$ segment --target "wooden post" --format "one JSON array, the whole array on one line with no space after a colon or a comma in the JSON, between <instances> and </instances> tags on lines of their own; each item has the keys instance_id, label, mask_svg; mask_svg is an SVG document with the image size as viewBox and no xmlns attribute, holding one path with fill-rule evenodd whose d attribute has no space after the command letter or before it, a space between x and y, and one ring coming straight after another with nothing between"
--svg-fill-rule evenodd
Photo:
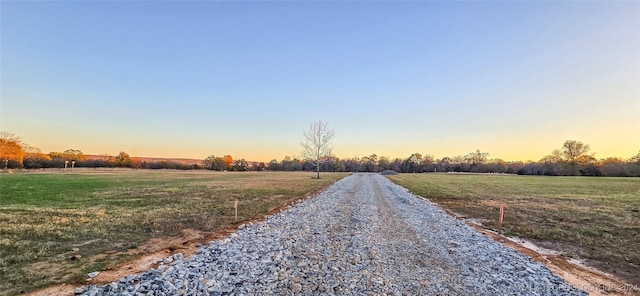
<instances>
[{"instance_id":1,"label":"wooden post","mask_svg":"<svg viewBox=\"0 0 640 296\"><path fill-rule=\"evenodd\" d=\"M498 231L500 235L501 233L501 228L504 218L504 208L505 210L504 204L500 204L500 214L499 218Z\"/></svg>"},{"instance_id":2,"label":"wooden post","mask_svg":"<svg viewBox=\"0 0 640 296\"><path fill-rule=\"evenodd\" d=\"M238 201L236 198L234 203L235 215L235 220L237 223L238 219Z\"/></svg>"}]
</instances>

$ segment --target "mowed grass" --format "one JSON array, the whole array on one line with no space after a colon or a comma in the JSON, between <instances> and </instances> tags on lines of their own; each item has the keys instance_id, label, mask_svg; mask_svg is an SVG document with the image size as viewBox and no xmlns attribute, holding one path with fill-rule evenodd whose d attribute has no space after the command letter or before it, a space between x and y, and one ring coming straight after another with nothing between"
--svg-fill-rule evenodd
<instances>
[{"instance_id":1,"label":"mowed grass","mask_svg":"<svg viewBox=\"0 0 640 296\"><path fill-rule=\"evenodd\" d=\"M634 284L640 284L640 178L546 177L536 176L482 175L436 174L404 174L390 177L392 181L407 188L412 192L468 218L478 219L486 228L497 229L500 203L505 204L505 220L502 227L503 233L530 239L545 247L553 249L566 256L579 258L604 271L617 275L630 281Z\"/></svg>"},{"instance_id":2,"label":"mowed grass","mask_svg":"<svg viewBox=\"0 0 640 296\"><path fill-rule=\"evenodd\" d=\"M98 270L131 258L127 250L136 249L150 239L180 236L183 229L193 229L203 232L213 232L235 223L233 204L235 199L239 200L239 220L248 219L311 193L345 176L340 173L323 173L320 180L312 179L313 173L258 172L212 172L132 171L84 171L80 173L24 173L0 175L0 295L13 295L55 283L84 281L87 272ZM95 256L105 252L112 255Z\"/></svg>"}]
</instances>

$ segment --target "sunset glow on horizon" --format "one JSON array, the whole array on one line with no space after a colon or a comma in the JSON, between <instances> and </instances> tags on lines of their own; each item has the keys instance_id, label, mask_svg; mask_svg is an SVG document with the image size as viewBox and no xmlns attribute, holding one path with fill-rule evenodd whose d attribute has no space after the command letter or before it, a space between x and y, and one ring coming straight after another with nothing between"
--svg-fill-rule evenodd
<instances>
[{"instance_id":1,"label":"sunset glow on horizon","mask_svg":"<svg viewBox=\"0 0 640 296\"><path fill-rule=\"evenodd\" d=\"M20 135L23 141L46 152L78 149L87 154L116 154L123 150L133 156L202 159L212 154L265 162L300 156L303 133L314 120L326 121L336 132L334 155L343 158L371 155L405 158L415 152L441 157L467 154L477 149L508 161L537 160L561 147L565 140L578 140L590 145L596 158L617 157L628 159L640 151L640 2L180 2L1 2L0 129Z\"/></svg>"}]
</instances>

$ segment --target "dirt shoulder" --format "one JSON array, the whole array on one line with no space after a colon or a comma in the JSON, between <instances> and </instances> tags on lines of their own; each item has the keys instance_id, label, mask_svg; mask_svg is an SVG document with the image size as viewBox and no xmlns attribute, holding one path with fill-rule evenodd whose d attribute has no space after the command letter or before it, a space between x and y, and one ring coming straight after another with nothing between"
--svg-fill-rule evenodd
<instances>
[{"instance_id":1,"label":"dirt shoulder","mask_svg":"<svg viewBox=\"0 0 640 296\"><path fill-rule=\"evenodd\" d=\"M555 274L574 286L587 292L591 295L614 295L627 296L638 295L639 292L638 287L627 283L623 280L590 267L582 265L576 262L569 261L566 257L556 254L552 254L534 246L528 241L516 239L510 239L495 232L482 227L475 222L465 219L460 215L452 212L446 209L443 209L446 213L463 221L469 226L473 227L479 232L489 237L505 246L513 249L520 253L525 255L542 264Z\"/></svg>"},{"instance_id":2,"label":"dirt shoulder","mask_svg":"<svg viewBox=\"0 0 640 296\"><path fill-rule=\"evenodd\" d=\"M192 255L203 245L211 241L223 239L236 231L240 225L262 221L267 216L275 214L314 195L328 186L319 190L305 197L273 209L263 214L256 216L249 220L239 222L215 233L204 233L191 229L183 229L181 237L165 238L161 239L155 238L149 241L135 250L127 250L132 254L140 257L101 271L99 275L85 283L72 283L52 286L29 293L28 295L72 295L75 288L88 284L99 285L110 283L130 274L140 273L158 266L162 259L176 253L182 253L186 257ZM479 232L506 246L519 252L546 266L555 274L571 284L594 295L638 295L637 288L616 277L570 261L565 257L536 250L522 241L510 239L485 228L450 211L444 210L450 215L462 220L468 225L475 228ZM108 254L101 254L96 257L110 255Z\"/></svg>"},{"instance_id":3,"label":"dirt shoulder","mask_svg":"<svg viewBox=\"0 0 640 296\"><path fill-rule=\"evenodd\" d=\"M185 229L181 237L151 240L140 248L149 252L141 257L128 261L100 272L98 276L86 282L86 284L101 285L116 281L131 274L141 273L152 268L156 268L163 259L175 253L182 253L186 257L193 255L200 246L209 242L223 239L235 232L240 225L259 222L269 215L275 214L281 210L292 205L287 205L272 210L267 214L237 224L215 233L204 234L191 229ZM592 295L613 295L628 296L637 295L638 291L633 291L633 286L611 275L606 274L591 268L583 266L570 262L564 256L541 253L525 246L521 243L507 238L492 231L483 228L471 222L466 222L469 226L473 227L479 232L506 246L519 252L546 266L555 274L574 286L587 291ZM26 294L33 296L63 296L72 295L75 288L85 284L71 283L52 286ZM168 246L161 249L154 250L154 246Z\"/></svg>"},{"instance_id":4,"label":"dirt shoulder","mask_svg":"<svg viewBox=\"0 0 640 296\"><path fill-rule=\"evenodd\" d=\"M225 238L236 231L241 225L259 222L264 220L268 216L276 214L285 209L300 203L306 199L311 198L320 192L331 186L334 182L331 183L299 199L290 202L278 207L273 208L266 212L255 216L247 220L239 221L235 224L213 233L202 232L192 229L182 229L182 235L178 237L158 238L152 238L144 244L133 250L127 250L126 253L136 257L136 258L105 269L99 272L97 276L91 279L87 279L85 283L67 283L54 285L27 293L26 295L33 296L65 296L72 295L75 288L82 287L86 285L104 285L118 280L131 274L135 274L144 272L152 268L157 268L162 260L176 253L181 253L186 257L193 255L200 247L207 244L212 241L217 241ZM97 255L91 259L96 260L115 254L110 252Z\"/></svg>"},{"instance_id":5,"label":"dirt shoulder","mask_svg":"<svg viewBox=\"0 0 640 296\"><path fill-rule=\"evenodd\" d=\"M629 178L601 178L549 176L468 175L430 173L432 174L404 174L388 177L397 184L441 207L460 214L466 219L479 222L481 227L492 230L503 229L503 234L509 237L516 236L531 240L535 245L560 252L555 254L573 263L577 260L584 260L583 264L602 272L630 285L613 286L625 290L640 289L640 256L635 246L640 245L640 237L636 235L640 222L637 214L640 209L640 201L637 197L639 179ZM500 208L503 204L505 209L503 227L499 226ZM587 286L584 290L598 290ZM606 293L610 286L603 286ZM640 295L640 290L631 291Z\"/></svg>"}]
</instances>

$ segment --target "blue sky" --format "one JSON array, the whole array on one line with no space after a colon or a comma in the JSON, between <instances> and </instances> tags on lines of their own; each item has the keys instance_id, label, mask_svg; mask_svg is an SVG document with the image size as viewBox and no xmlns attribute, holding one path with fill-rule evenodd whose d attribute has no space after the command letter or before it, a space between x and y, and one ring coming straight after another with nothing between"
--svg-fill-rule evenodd
<instances>
[{"instance_id":1,"label":"blue sky","mask_svg":"<svg viewBox=\"0 0 640 296\"><path fill-rule=\"evenodd\" d=\"M539 159L572 138L590 144L597 157L635 155L640 147L640 2L163 2L1 2L1 123L2 129L21 135L24 141L48 152L75 148L91 154L127 152L137 156L183 157L202 158L212 154L266 161L300 154L302 133L313 120L324 120L336 130L335 152L340 158L373 154L404 157L416 151L441 157L463 154L479 149L506 160Z\"/></svg>"}]
</instances>

